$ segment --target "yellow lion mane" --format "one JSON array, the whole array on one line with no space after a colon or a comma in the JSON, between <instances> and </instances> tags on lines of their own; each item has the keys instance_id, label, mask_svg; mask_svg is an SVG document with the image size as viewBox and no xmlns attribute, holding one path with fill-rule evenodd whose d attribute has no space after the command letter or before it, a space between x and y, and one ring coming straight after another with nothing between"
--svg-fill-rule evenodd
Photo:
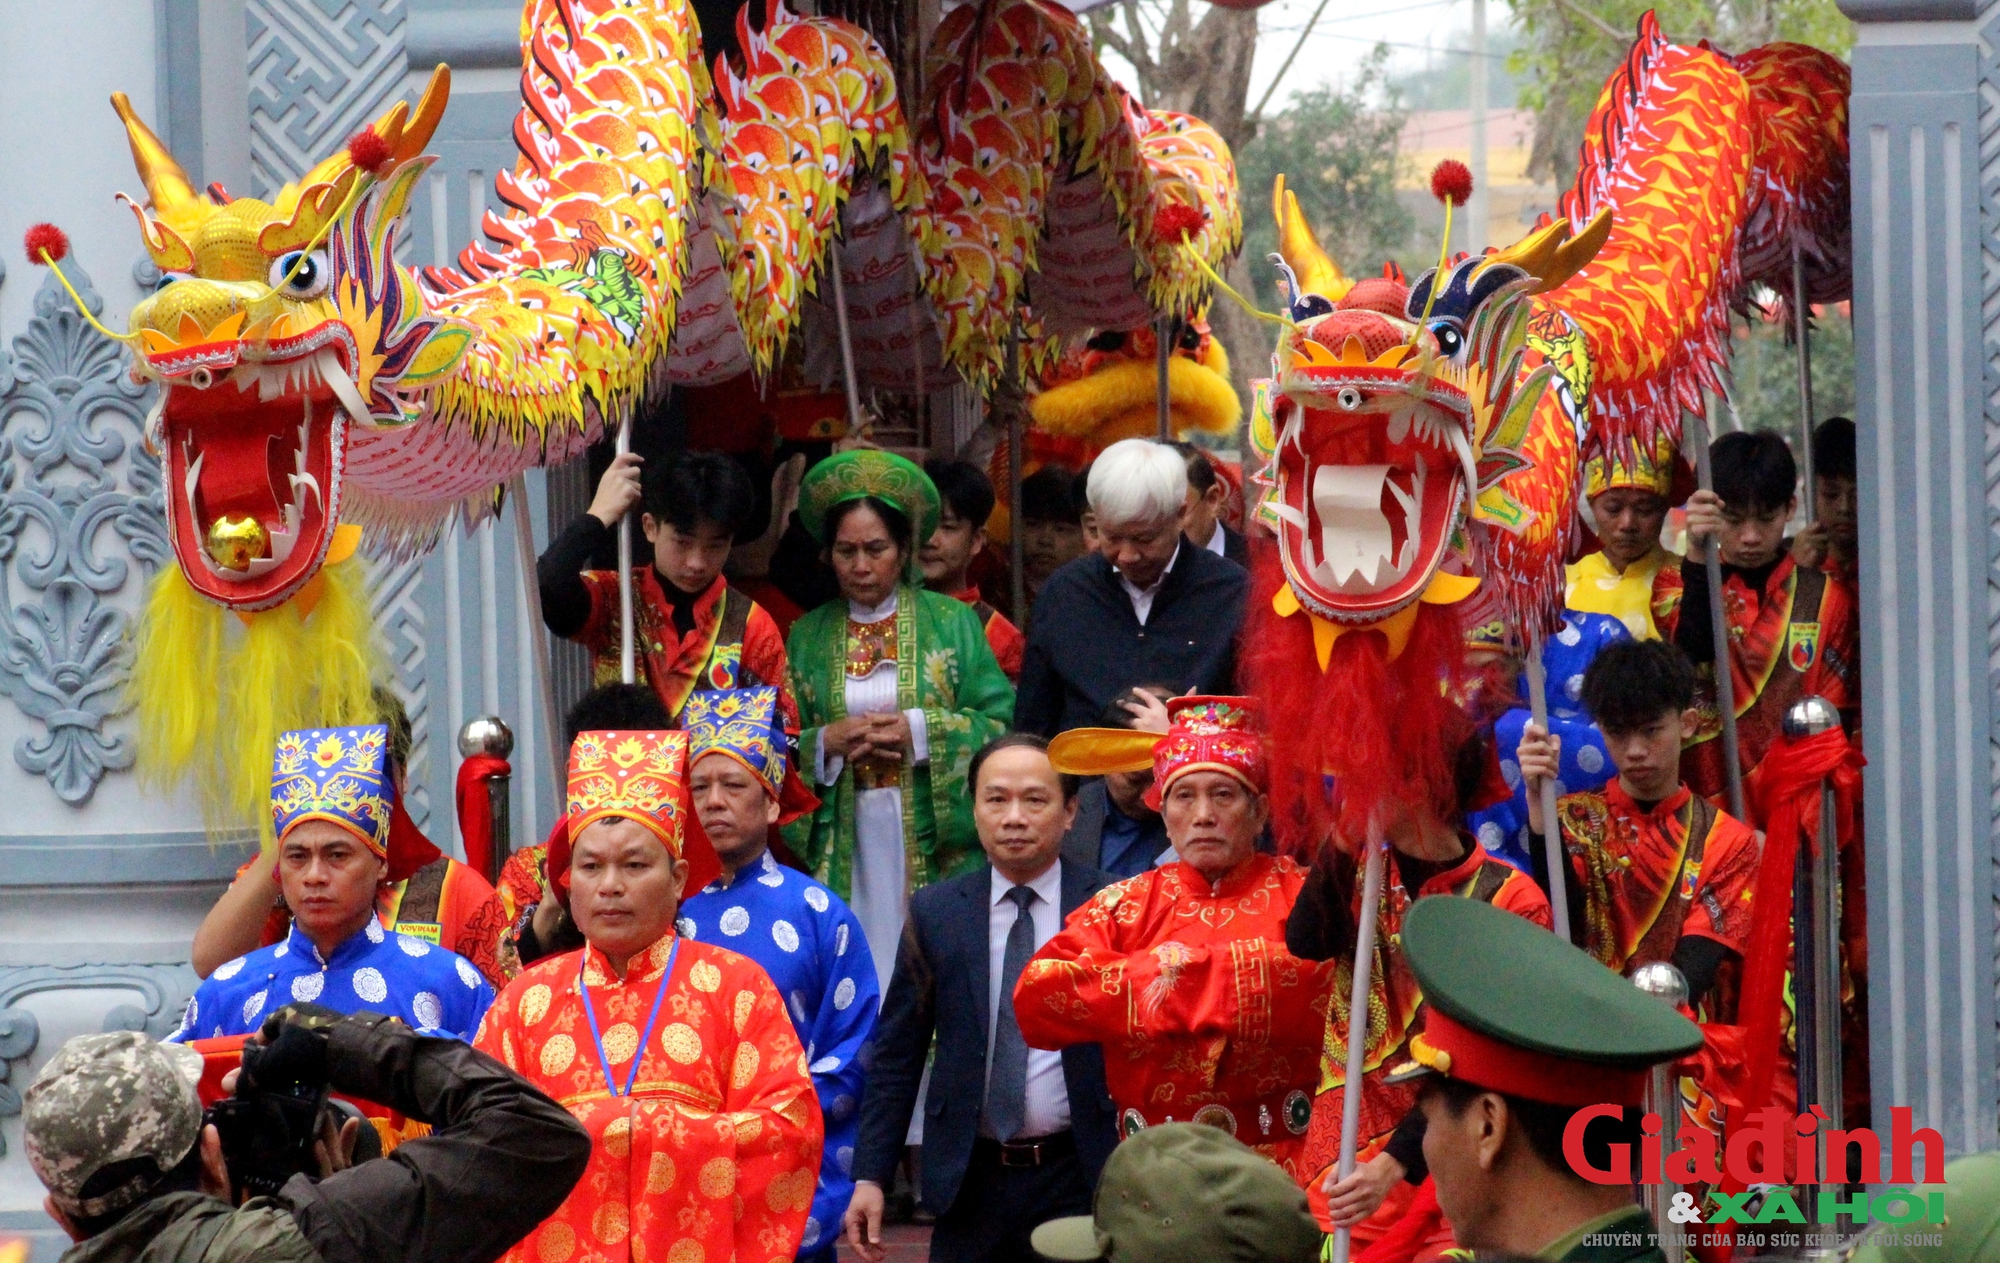
<instances>
[{"instance_id":1,"label":"yellow lion mane","mask_svg":"<svg viewBox=\"0 0 2000 1263\"><path fill-rule=\"evenodd\" d=\"M143 784L165 790L191 774L196 780L212 832L257 828L263 845L274 844L268 807L273 753L279 733L294 729L378 722L373 684L387 675L378 659L361 560L351 559L323 567L324 586L309 615L301 617L297 600L244 618L199 596L176 567L164 570L153 584L138 631L127 695L137 721L137 768ZM203 735L226 734L218 743Z\"/></svg>"}]
</instances>

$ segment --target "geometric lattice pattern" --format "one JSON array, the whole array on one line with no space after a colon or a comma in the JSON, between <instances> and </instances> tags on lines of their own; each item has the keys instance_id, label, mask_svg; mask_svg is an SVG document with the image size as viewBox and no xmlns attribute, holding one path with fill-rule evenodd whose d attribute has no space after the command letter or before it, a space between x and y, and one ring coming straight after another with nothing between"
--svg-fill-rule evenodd
<instances>
[{"instance_id":1,"label":"geometric lattice pattern","mask_svg":"<svg viewBox=\"0 0 2000 1263\"><path fill-rule=\"evenodd\" d=\"M267 197L337 149L401 95L406 71L403 0L248 0L246 16L252 180L257 195ZM427 676L426 620L417 599L422 562L395 565L370 565L368 588L378 639L394 668L396 689L411 717L413 742L408 810L418 825L427 825L430 805L425 776L432 727Z\"/></svg>"},{"instance_id":2,"label":"geometric lattice pattern","mask_svg":"<svg viewBox=\"0 0 2000 1263\"><path fill-rule=\"evenodd\" d=\"M2000 60L1993 52L2000 42L2000 4L1989 2L1981 5L1979 141L1981 158L1980 195L1983 342L1985 347L1983 407L1984 482L1989 541L1995 560L1989 564L1987 592L1989 691L2000 700ZM1992 732L1993 781L1990 785L1995 899L1993 952L1995 965L1996 992L2000 992L2000 705L1995 705ZM1995 1069L1994 1091L2000 1095L2000 1068ZM1996 994L1996 1012L2000 1012L2000 994Z\"/></svg>"},{"instance_id":3,"label":"geometric lattice pattern","mask_svg":"<svg viewBox=\"0 0 2000 1263\"><path fill-rule=\"evenodd\" d=\"M404 10L402 0L247 0L246 15L253 192L265 198L324 158L375 116L399 92L406 70L403 42Z\"/></svg>"}]
</instances>

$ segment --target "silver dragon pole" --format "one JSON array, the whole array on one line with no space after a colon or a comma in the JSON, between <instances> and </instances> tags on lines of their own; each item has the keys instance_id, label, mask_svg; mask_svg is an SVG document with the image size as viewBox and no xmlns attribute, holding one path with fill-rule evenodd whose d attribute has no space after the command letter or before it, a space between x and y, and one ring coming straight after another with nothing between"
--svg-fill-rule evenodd
<instances>
[{"instance_id":1,"label":"silver dragon pole","mask_svg":"<svg viewBox=\"0 0 2000 1263\"><path fill-rule=\"evenodd\" d=\"M1343 1180L1353 1173L1356 1163L1361 1095L1368 1031L1368 1012L1377 924L1384 876L1386 837L1371 823L1352 976L1346 1050L1346 1076L1343 1088L1343 1108L1336 1180ZM1351 1246L1349 1229L1338 1228L1334 1234L1332 1263L1347 1263Z\"/></svg>"},{"instance_id":2,"label":"silver dragon pole","mask_svg":"<svg viewBox=\"0 0 2000 1263\"><path fill-rule=\"evenodd\" d=\"M1570 941L1569 913L1566 893L1567 873L1557 812L1557 788L1553 777L1544 780L1539 788L1544 829L1543 836L1550 881L1549 893L1554 932L1565 942ZM1526 668L1532 721L1545 732L1549 732L1546 671L1542 659L1544 640L1543 633L1537 629L1530 633Z\"/></svg>"},{"instance_id":3,"label":"silver dragon pole","mask_svg":"<svg viewBox=\"0 0 2000 1263\"><path fill-rule=\"evenodd\" d=\"M1705 565L1709 592L1710 621L1714 650L1715 696L1720 717L1730 813L1739 820L1748 821L1744 799L1726 615L1722 582L1719 541L1712 539L1706 541ZM1696 450L1697 482L1700 490L1713 492L1713 478L1706 422L1699 414L1688 413Z\"/></svg>"},{"instance_id":4,"label":"silver dragon pole","mask_svg":"<svg viewBox=\"0 0 2000 1263\"><path fill-rule=\"evenodd\" d=\"M617 541L617 557L619 581L621 641L620 646L621 681L628 684L636 682L632 516L629 510L619 521ZM631 451L632 415L628 412L619 424L614 447L615 456L623 456Z\"/></svg>"}]
</instances>

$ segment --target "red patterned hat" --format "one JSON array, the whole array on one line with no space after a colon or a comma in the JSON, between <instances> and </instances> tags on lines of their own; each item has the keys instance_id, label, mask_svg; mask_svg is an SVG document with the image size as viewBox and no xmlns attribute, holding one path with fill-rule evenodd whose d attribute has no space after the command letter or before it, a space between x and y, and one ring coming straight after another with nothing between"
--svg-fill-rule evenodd
<instances>
[{"instance_id":1,"label":"red patterned hat","mask_svg":"<svg viewBox=\"0 0 2000 1263\"><path fill-rule=\"evenodd\" d=\"M601 731L581 733L572 745L568 774L568 837L574 842L593 821L614 817L630 819L650 829L677 859L682 855L686 816L686 778L688 739L686 732Z\"/></svg>"},{"instance_id":2,"label":"red patterned hat","mask_svg":"<svg viewBox=\"0 0 2000 1263\"><path fill-rule=\"evenodd\" d=\"M1257 725L1257 705L1251 698L1234 696L1194 696L1171 699L1167 704L1171 728L1153 752L1154 784L1146 793L1147 804L1157 810L1163 793L1179 778L1193 772L1219 772L1233 777L1257 793L1264 793L1269 785L1263 739Z\"/></svg>"}]
</instances>

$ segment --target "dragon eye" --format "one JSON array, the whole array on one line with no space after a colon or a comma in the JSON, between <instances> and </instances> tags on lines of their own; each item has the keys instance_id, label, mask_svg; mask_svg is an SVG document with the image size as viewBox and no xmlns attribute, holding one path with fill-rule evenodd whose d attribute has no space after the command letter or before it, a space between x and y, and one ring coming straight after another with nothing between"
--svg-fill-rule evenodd
<instances>
[{"instance_id":1,"label":"dragon eye","mask_svg":"<svg viewBox=\"0 0 2000 1263\"><path fill-rule=\"evenodd\" d=\"M1363 393L1355 387L1349 386L1340 389L1336 396L1337 405L1344 410L1351 411L1359 409L1364 401Z\"/></svg>"},{"instance_id":2,"label":"dragon eye","mask_svg":"<svg viewBox=\"0 0 2000 1263\"><path fill-rule=\"evenodd\" d=\"M153 286L155 294L162 291L175 282L186 279L188 274L175 272L161 272Z\"/></svg>"},{"instance_id":3,"label":"dragon eye","mask_svg":"<svg viewBox=\"0 0 2000 1263\"><path fill-rule=\"evenodd\" d=\"M327 268L323 252L305 253L296 251L286 253L273 262L269 276L269 284L289 298L310 299L322 295L327 290Z\"/></svg>"},{"instance_id":4,"label":"dragon eye","mask_svg":"<svg viewBox=\"0 0 2000 1263\"><path fill-rule=\"evenodd\" d=\"M1454 322L1446 321L1436 321L1429 327L1441 355L1448 357L1456 357L1464 347L1463 334Z\"/></svg>"}]
</instances>

